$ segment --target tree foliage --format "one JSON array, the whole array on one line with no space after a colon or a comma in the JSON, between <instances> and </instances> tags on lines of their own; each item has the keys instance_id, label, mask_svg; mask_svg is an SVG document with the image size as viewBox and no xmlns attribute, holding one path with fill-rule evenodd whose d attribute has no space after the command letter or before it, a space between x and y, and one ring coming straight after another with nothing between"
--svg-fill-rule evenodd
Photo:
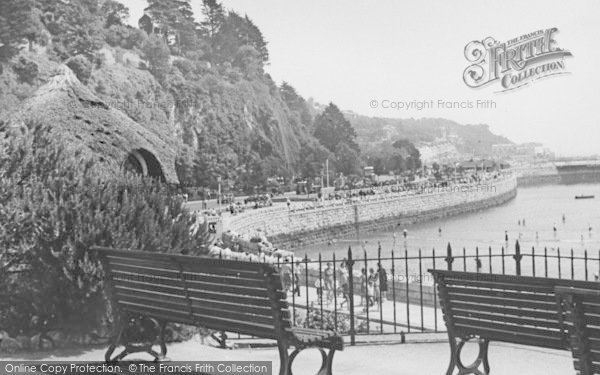
<instances>
[{"instance_id":1,"label":"tree foliage","mask_svg":"<svg viewBox=\"0 0 600 375\"><path fill-rule=\"evenodd\" d=\"M149 71L161 81L164 79L170 68L169 59L169 49L163 38L155 34L151 34L142 46L142 51L143 57L149 62Z\"/></svg>"},{"instance_id":2,"label":"tree foliage","mask_svg":"<svg viewBox=\"0 0 600 375\"><path fill-rule=\"evenodd\" d=\"M102 318L101 270L88 249L93 245L158 252L195 253L203 251L204 230L193 229L194 220L182 207L182 202L169 187L154 180L123 174L102 175L92 160L84 158L80 163L82 155L71 155L49 138L46 128L31 123L23 135L14 136L0 147L0 307L0 325L12 333L36 331L36 327L30 323L38 319L48 319L52 325L75 321L90 328L97 328L98 319Z\"/></svg>"},{"instance_id":3,"label":"tree foliage","mask_svg":"<svg viewBox=\"0 0 600 375\"><path fill-rule=\"evenodd\" d=\"M326 148L333 152L334 152L339 143L343 142L344 143L357 152L359 152L359 147L355 140L356 138L356 133L350 123L335 104L330 103L322 114L318 115L315 120L315 130L314 135Z\"/></svg>"},{"instance_id":4,"label":"tree foliage","mask_svg":"<svg viewBox=\"0 0 600 375\"><path fill-rule=\"evenodd\" d=\"M40 12L35 9L33 0L11 1L4 0L0 2L0 59L6 60L15 55L20 49L21 45L25 41L33 42L39 38L41 30Z\"/></svg>"}]
</instances>

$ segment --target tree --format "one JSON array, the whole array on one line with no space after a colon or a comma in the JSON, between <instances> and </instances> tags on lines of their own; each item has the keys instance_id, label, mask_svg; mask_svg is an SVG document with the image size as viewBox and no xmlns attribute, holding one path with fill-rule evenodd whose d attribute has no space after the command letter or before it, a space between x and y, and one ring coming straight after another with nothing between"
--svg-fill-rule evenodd
<instances>
[{"instance_id":1,"label":"tree","mask_svg":"<svg viewBox=\"0 0 600 375\"><path fill-rule=\"evenodd\" d=\"M197 221L183 206L181 200L169 186L152 179L119 173L109 173L98 168L94 160L77 153L71 154L52 137L49 128L36 123L29 123L23 133L14 134L0 142L0 291L0 325L12 334L37 334L31 324L35 318L59 328L64 323L89 332L100 327L98 323L105 313L102 297L102 271L88 248L94 245L158 252L189 253L204 253L206 236Z\"/></svg>"},{"instance_id":2,"label":"tree","mask_svg":"<svg viewBox=\"0 0 600 375\"><path fill-rule=\"evenodd\" d=\"M360 174L360 166L361 166L359 158L358 153L344 142L340 142L336 147L335 153L336 163L336 171L342 173L347 176L356 174Z\"/></svg>"},{"instance_id":3,"label":"tree","mask_svg":"<svg viewBox=\"0 0 600 375\"><path fill-rule=\"evenodd\" d=\"M312 116L308 107L308 105L305 99L297 93L296 89L288 83L284 81L280 88L280 93L282 98L289 108L293 111L299 113L300 119L303 124L307 125L311 125L312 121Z\"/></svg>"},{"instance_id":4,"label":"tree","mask_svg":"<svg viewBox=\"0 0 600 375\"><path fill-rule=\"evenodd\" d=\"M101 7L101 11L105 20L104 25L105 28L108 28L114 25L125 25L129 16L129 10L126 6L119 2L115 0L106 0Z\"/></svg>"},{"instance_id":5,"label":"tree","mask_svg":"<svg viewBox=\"0 0 600 375\"><path fill-rule=\"evenodd\" d=\"M162 81L165 77L169 70L169 49L163 38L155 34L151 34L142 46L142 52L143 56L148 62L150 72L158 79Z\"/></svg>"},{"instance_id":6,"label":"tree","mask_svg":"<svg viewBox=\"0 0 600 375\"><path fill-rule=\"evenodd\" d=\"M202 13L204 20L200 24L200 29L202 33L206 36L211 39L219 32L225 20L225 12L222 5L216 0L202 0Z\"/></svg>"},{"instance_id":7,"label":"tree","mask_svg":"<svg viewBox=\"0 0 600 375\"><path fill-rule=\"evenodd\" d=\"M409 170L414 171L417 169L421 168L422 164L420 157L420 153L413 143L406 139L401 139L395 142L391 145L395 148L400 152L404 161L404 166Z\"/></svg>"},{"instance_id":8,"label":"tree","mask_svg":"<svg viewBox=\"0 0 600 375\"><path fill-rule=\"evenodd\" d=\"M248 46L252 47L258 54L258 61L261 67L268 61L268 55L267 44L260 31L248 17L242 17L235 12L230 11L220 26L217 33L212 37L213 41L214 52L219 62L227 61L232 62L235 58L241 48Z\"/></svg>"},{"instance_id":9,"label":"tree","mask_svg":"<svg viewBox=\"0 0 600 375\"><path fill-rule=\"evenodd\" d=\"M13 1L4 0L0 2L0 58L5 60L15 55L19 50L22 43L28 39L30 48L32 47L32 43L40 37L43 30L43 25L40 20L40 12L34 6L33 0Z\"/></svg>"},{"instance_id":10,"label":"tree","mask_svg":"<svg viewBox=\"0 0 600 375\"><path fill-rule=\"evenodd\" d=\"M300 170L303 177L308 178L314 178L320 176L321 173L328 158L332 160L335 158L333 156L323 145L313 140L302 145L300 152Z\"/></svg>"},{"instance_id":11,"label":"tree","mask_svg":"<svg viewBox=\"0 0 600 375\"><path fill-rule=\"evenodd\" d=\"M315 120L315 129L314 136L328 149L333 152L335 152L336 148L341 141L357 153L361 152L355 140L356 138L356 133L349 121L345 119L345 118L339 109L335 104L330 103L323 113L317 116Z\"/></svg>"},{"instance_id":12,"label":"tree","mask_svg":"<svg viewBox=\"0 0 600 375\"><path fill-rule=\"evenodd\" d=\"M184 50L192 50L197 47L196 24L189 0L148 0L148 6L145 10L145 15L149 15L151 21L157 24L164 39L170 45L175 45L178 53Z\"/></svg>"},{"instance_id":13,"label":"tree","mask_svg":"<svg viewBox=\"0 0 600 375\"><path fill-rule=\"evenodd\" d=\"M76 55L82 54L92 60L95 51L102 47L104 41L103 24L103 19L97 0L82 0L80 1L49 1L42 3L42 8L40 8L45 15L44 19L47 30L52 34L54 53L60 58L64 60Z\"/></svg>"}]
</instances>

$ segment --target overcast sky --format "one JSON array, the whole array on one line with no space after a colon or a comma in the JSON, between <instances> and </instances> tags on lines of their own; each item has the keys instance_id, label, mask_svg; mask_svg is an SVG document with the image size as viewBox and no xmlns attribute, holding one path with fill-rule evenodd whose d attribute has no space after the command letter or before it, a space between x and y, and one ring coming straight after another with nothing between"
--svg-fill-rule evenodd
<instances>
[{"instance_id":1,"label":"overcast sky","mask_svg":"<svg viewBox=\"0 0 600 375\"><path fill-rule=\"evenodd\" d=\"M528 1L506 0L493 2L476 0L395 1L323 0L284 1L278 0L223 0L224 7L249 16L262 31L268 43L271 64L266 68L277 83L288 81L306 98L311 97L322 103L334 102L343 109L371 116L403 118L442 117L468 124L487 123L494 132L504 135L517 142L540 141L561 155L600 154L600 21L600 0L555 1ZM537 30L557 27L559 31L555 38L559 47L572 51L573 57L565 59L567 74L539 80L521 89L500 93L499 83L477 89L467 88L462 79L463 72L469 64L464 55L465 44L491 36L502 42ZM398 110L380 108L383 100L396 101L435 100L454 101L479 100L495 100L496 109L450 109ZM146 4L145 0L122 0L130 9L132 24L136 25ZM200 16L200 0L191 0L195 13ZM371 100L378 100L378 108L371 108Z\"/></svg>"}]
</instances>

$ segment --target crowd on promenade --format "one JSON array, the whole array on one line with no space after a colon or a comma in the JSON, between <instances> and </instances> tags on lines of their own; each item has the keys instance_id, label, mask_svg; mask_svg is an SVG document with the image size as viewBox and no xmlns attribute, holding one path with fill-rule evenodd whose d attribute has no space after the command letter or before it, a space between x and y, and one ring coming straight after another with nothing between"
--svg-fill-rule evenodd
<instances>
[{"instance_id":1,"label":"crowd on promenade","mask_svg":"<svg viewBox=\"0 0 600 375\"><path fill-rule=\"evenodd\" d=\"M497 180L509 175L509 173L498 171L493 172L472 174L464 174L453 179L435 180L424 179L406 182L388 181L380 183L376 183L371 186L362 188L342 190L337 190L325 196L316 195L312 202L291 202L288 200L288 209L293 210L303 210L347 204L351 204L363 200L382 200L404 196L425 194L429 192L442 191L459 191L461 187L470 187L477 186L478 188L489 187Z\"/></svg>"}]
</instances>

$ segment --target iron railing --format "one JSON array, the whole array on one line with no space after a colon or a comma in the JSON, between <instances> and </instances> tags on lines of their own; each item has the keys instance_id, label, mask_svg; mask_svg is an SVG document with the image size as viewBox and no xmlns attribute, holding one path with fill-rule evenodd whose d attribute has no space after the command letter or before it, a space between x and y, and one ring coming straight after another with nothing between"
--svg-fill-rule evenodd
<instances>
[{"instance_id":1,"label":"iron railing","mask_svg":"<svg viewBox=\"0 0 600 375\"><path fill-rule=\"evenodd\" d=\"M281 272L284 284L289 290L288 297L294 322L299 325L324 329L335 329L344 334L349 335L351 344L356 343L356 337L362 335L400 334L402 338L409 333L446 332L433 279L426 270L438 268L476 272L590 280L593 273L596 281L600 272L600 250L593 256L586 250L576 252L572 249L565 254L559 249L544 248L540 251L533 247L528 251L523 251L517 240L512 250L508 251L508 244L496 250L475 248L469 251L465 248L455 251L449 243L445 252L401 249L384 251L379 244L376 257L369 257L365 248L357 255L350 247L342 259L334 253L324 256L320 254L317 259L310 259L306 256L301 260L279 260L277 266ZM388 289L384 291L379 277L377 264L384 268ZM347 284L343 287L344 279L340 267L343 263L347 270ZM369 277L369 269L373 269L374 276Z\"/></svg>"}]
</instances>

